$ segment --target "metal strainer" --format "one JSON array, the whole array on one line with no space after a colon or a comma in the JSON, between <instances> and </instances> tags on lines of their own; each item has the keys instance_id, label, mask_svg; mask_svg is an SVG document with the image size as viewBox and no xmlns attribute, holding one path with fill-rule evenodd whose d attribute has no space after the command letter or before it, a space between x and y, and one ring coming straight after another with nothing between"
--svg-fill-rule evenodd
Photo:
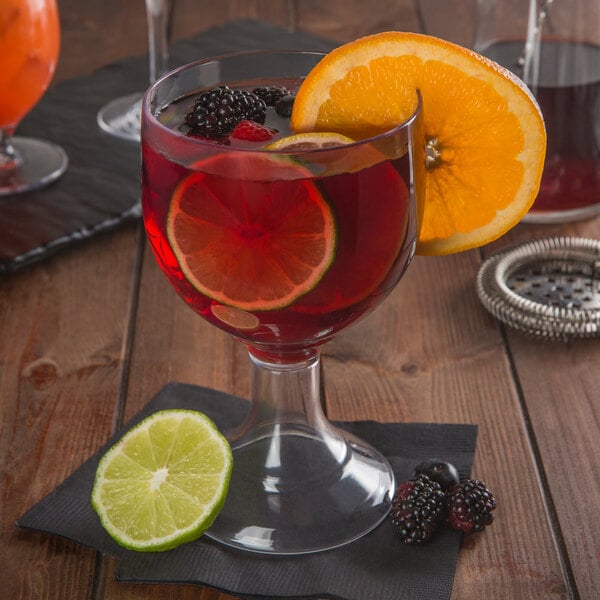
<instances>
[{"instance_id":1,"label":"metal strainer","mask_svg":"<svg viewBox=\"0 0 600 600\"><path fill-rule=\"evenodd\" d=\"M476 282L478 296L486 309L498 319L516 330L531 336L553 340L566 340L574 338L592 338L600 335L600 241L582 238L557 237L537 240L522 244L488 258L480 267Z\"/></svg>"}]
</instances>

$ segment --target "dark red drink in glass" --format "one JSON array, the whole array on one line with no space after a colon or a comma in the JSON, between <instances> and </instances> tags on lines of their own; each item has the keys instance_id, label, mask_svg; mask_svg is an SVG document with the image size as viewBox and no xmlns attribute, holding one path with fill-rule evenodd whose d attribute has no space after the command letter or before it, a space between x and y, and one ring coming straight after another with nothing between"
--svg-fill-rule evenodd
<instances>
[{"instance_id":1,"label":"dark red drink in glass","mask_svg":"<svg viewBox=\"0 0 600 600\"><path fill-rule=\"evenodd\" d=\"M588 217L600 213L600 46L594 44L547 39L541 42L539 59L532 69L531 81L527 81L537 99L543 114L547 130L547 155L540 190L532 209L525 219L534 222L558 222ZM482 51L485 55L519 73L518 61L522 54L525 41L503 41L491 45Z\"/></svg>"},{"instance_id":2,"label":"dark red drink in glass","mask_svg":"<svg viewBox=\"0 0 600 600\"><path fill-rule=\"evenodd\" d=\"M409 153L387 156L385 140L316 151L274 152L264 148L290 133L287 122L268 111L267 124L277 126L278 132L268 144L229 139L227 145L189 137L181 125L194 100L192 95L164 108L161 118L166 129L152 131L142 140L144 221L153 252L166 275L182 298L206 319L252 345L252 351L279 355L279 360L294 360L296 355L321 344L371 310L389 293L405 270L413 249L416 235L415 211L411 207ZM294 277L293 269L302 269L297 262L310 261L311 244L329 244L321 267L313 278ZM285 228L299 227L298 238L283 235ZM266 287L282 297L268 298L261 289ZM204 236L216 236L211 247L204 245ZM294 246L287 257L281 248L286 244ZM269 81L293 88L295 82ZM278 291L279 280L290 292ZM198 215L199 205L205 207L206 214ZM249 90L259 82L247 82ZM220 282L210 283L218 273Z\"/></svg>"}]
</instances>

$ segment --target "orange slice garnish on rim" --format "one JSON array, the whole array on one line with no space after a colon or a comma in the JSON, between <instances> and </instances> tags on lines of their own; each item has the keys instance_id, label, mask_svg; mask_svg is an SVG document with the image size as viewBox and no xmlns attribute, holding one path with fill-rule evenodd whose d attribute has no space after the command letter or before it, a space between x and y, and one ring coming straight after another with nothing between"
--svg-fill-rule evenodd
<instances>
[{"instance_id":1,"label":"orange slice garnish on rim","mask_svg":"<svg viewBox=\"0 0 600 600\"><path fill-rule=\"evenodd\" d=\"M314 288L329 268L335 255L336 239L335 220L329 205L309 178L311 174L304 168L281 157L248 153L223 153L194 165L195 171L182 180L173 193L167 220L167 237L187 280L200 292L224 305L246 311L263 311L283 308ZM222 319L224 312L220 308L216 316ZM231 310L225 317L231 319ZM236 323L241 313L236 313Z\"/></svg>"},{"instance_id":2,"label":"orange slice garnish on rim","mask_svg":"<svg viewBox=\"0 0 600 600\"><path fill-rule=\"evenodd\" d=\"M424 143L427 149L426 199L417 249L420 254L447 254L483 245L499 237L519 222L532 205L539 188L545 155L546 137L542 116L533 95L517 77L497 64L469 50L440 39L416 33L385 32L357 40L336 49L323 58L306 77L297 94L292 113L292 127L296 132L321 131L337 132L355 139L365 138L388 130L409 118L415 107L417 89L421 92L423 106Z\"/></svg>"}]
</instances>

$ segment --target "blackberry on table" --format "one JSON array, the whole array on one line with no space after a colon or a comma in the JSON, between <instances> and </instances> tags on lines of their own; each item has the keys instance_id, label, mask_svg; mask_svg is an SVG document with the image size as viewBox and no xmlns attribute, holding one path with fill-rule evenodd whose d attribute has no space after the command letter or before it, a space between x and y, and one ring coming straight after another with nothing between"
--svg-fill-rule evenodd
<instances>
[{"instance_id":1,"label":"blackberry on table","mask_svg":"<svg viewBox=\"0 0 600 600\"><path fill-rule=\"evenodd\" d=\"M440 485L425 475L420 474L399 486L394 497L390 514L391 521L395 532L402 542L408 544L420 544L429 540L444 518L445 514L445 495Z\"/></svg>"},{"instance_id":2,"label":"blackberry on table","mask_svg":"<svg viewBox=\"0 0 600 600\"><path fill-rule=\"evenodd\" d=\"M275 106L278 100L284 96L290 94L289 90L282 86L273 85L271 86L264 86L255 88L251 91L264 101L267 106Z\"/></svg>"},{"instance_id":3,"label":"blackberry on table","mask_svg":"<svg viewBox=\"0 0 600 600\"><path fill-rule=\"evenodd\" d=\"M186 116L185 121L193 134L211 138L218 138L228 135L242 119L264 124L266 106L263 100L254 94L245 90L234 90L225 85L202 92L196 99L193 108Z\"/></svg>"},{"instance_id":4,"label":"blackberry on table","mask_svg":"<svg viewBox=\"0 0 600 600\"><path fill-rule=\"evenodd\" d=\"M460 482L459 472L453 464L436 458L433 458L422 461L415 467L414 474L422 474L426 475L431 479L439 483L443 490L445 490Z\"/></svg>"},{"instance_id":5,"label":"blackberry on table","mask_svg":"<svg viewBox=\"0 0 600 600\"><path fill-rule=\"evenodd\" d=\"M496 501L492 493L482 481L465 479L448 490L447 497L448 523L455 529L460 530L466 533L479 532L492 523L494 518L492 513L496 507Z\"/></svg>"}]
</instances>

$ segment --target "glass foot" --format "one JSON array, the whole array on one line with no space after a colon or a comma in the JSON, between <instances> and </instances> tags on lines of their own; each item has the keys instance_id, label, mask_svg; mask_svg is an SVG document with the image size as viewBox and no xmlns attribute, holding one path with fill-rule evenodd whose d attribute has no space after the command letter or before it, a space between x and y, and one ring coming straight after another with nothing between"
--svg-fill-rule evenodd
<instances>
[{"instance_id":1,"label":"glass foot","mask_svg":"<svg viewBox=\"0 0 600 600\"><path fill-rule=\"evenodd\" d=\"M231 444L233 455L233 469L226 503L206 535L226 545L248 551L273 555L288 555L312 553L342 546L364 536L384 520L389 512L395 491L395 478L387 459L377 450L364 441L333 425L323 413L320 396L320 362L318 354L299 364L275 364L264 362L251 353L252 375L252 405L246 420L238 429L225 433Z\"/></svg>"},{"instance_id":2,"label":"glass foot","mask_svg":"<svg viewBox=\"0 0 600 600\"><path fill-rule=\"evenodd\" d=\"M303 554L326 550L345 545L367 534L385 519L390 509L395 489L394 475L387 460L371 446L338 430L339 436L328 434L326 439L312 437L299 430L259 439L245 446L233 447L234 465L228 496L223 509L206 535L226 545L248 551L277 555Z\"/></svg>"},{"instance_id":3,"label":"glass foot","mask_svg":"<svg viewBox=\"0 0 600 600\"><path fill-rule=\"evenodd\" d=\"M59 145L43 140L17 136L10 138L10 143L19 159L18 167L4 170L0 169L0 197L34 190L45 186L57 180L66 171L68 164L68 158L65 152Z\"/></svg>"},{"instance_id":4,"label":"glass foot","mask_svg":"<svg viewBox=\"0 0 600 600\"><path fill-rule=\"evenodd\" d=\"M533 209L523 217L522 222L534 224L557 224L573 222L594 218L600 215L600 202L582 207L567 210L545 211L537 211Z\"/></svg>"},{"instance_id":5,"label":"glass foot","mask_svg":"<svg viewBox=\"0 0 600 600\"><path fill-rule=\"evenodd\" d=\"M140 138L141 114L141 102L143 95L142 93L135 93L122 97L118 98L110 102L100 109L97 115L97 122L100 128L109 134L122 139L139 142Z\"/></svg>"}]
</instances>

